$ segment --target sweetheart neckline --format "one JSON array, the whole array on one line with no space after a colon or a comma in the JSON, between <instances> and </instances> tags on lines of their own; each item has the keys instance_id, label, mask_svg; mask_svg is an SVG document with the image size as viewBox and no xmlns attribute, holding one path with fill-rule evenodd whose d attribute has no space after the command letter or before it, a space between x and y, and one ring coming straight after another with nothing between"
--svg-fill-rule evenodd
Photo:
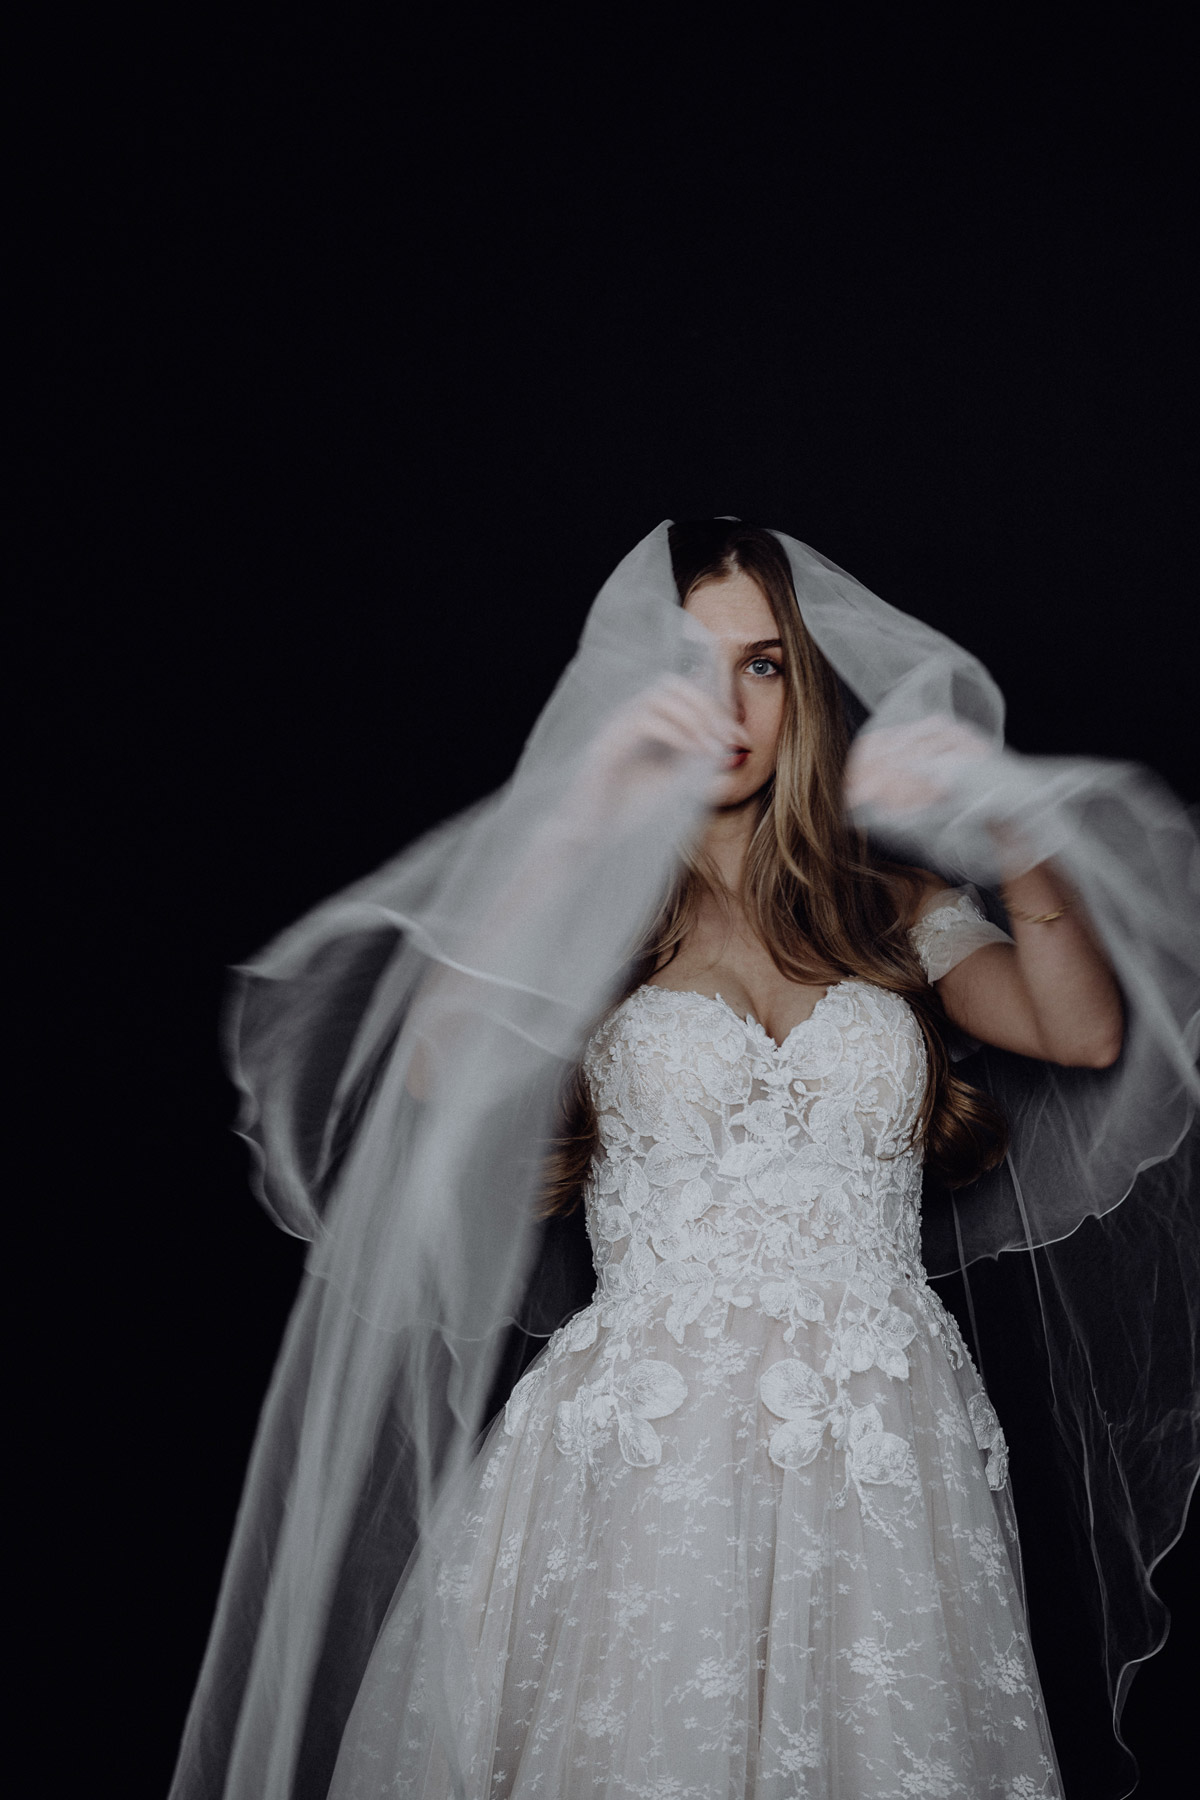
<instances>
[{"instance_id":1,"label":"sweetheart neckline","mask_svg":"<svg viewBox=\"0 0 1200 1800\"><path fill-rule=\"evenodd\" d=\"M782 1054L796 1033L812 1022L819 1010L834 993L856 983L850 978L844 978L829 985L815 1003L811 1013L794 1025L778 1044L762 1023L750 1013L741 1016L719 993L711 995L698 990L686 989L681 990L668 988L651 982L642 983L634 993L651 992L670 994L676 997L694 998L717 1005L737 1023L749 1026L758 1031L776 1055Z\"/></svg>"}]
</instances>

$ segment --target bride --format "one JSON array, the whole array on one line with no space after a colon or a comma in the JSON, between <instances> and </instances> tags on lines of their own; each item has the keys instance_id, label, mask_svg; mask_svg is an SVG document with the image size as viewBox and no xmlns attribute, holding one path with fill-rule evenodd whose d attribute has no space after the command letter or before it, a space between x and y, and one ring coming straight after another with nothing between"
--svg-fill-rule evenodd
<instances>
[{"instance_id":1,"label":"bride","mask_svg":"<svg viewBox=\"0 0 1200 1800\"><path fill-rule=\"evenodd\" d=\"M526 764L527 813L476 820L351 896L249 984L235 1025L267 1201L319 1247L263 1435L175 1793L439 1797L627 1796L631 1800L884 1800L893 1796L1059 1797L1060 1779L1028 1636L1004 1435L956 1325L929 1285L921 1247L923 1171L972 1200L1015 1168L1030 1241L1049 1241L1026 1113L1053 1131L1055 1095L1085 1117L1095 1081L1111 1111L1132 984L1087 857L1043 853L1071 800L1019 777L1005 802L981 708L888 710L818 645L788 539L719 519L670 528L677 673L645 679L595 722L567 708L579 754L561 759L553 731ZM594 1262L594 1295L553 1330L477 1446L504 1319L555 1316L554 1284L530 1247L529 1222L581 1208ZM1007 1115L957 1067L982 1044L1068 1075ZM1002 893L1008 931L988 919L970 890L878 846L879 842L973 847ZM597 648L607 689L617 654L638 664L635 570ZM262 1544L261 1492L278 1535L246 1650L247 1542ZM341 1704L318 1726L315 1701L342 1644ZM232 1663L242 1679L234 1718L213 1731ZM868 657L888 663L890 620L875 614ZM1062 1206L1065 1153L1050 1157L1053 1206ZM948 687L927 641L915 666ZM343 1624L350 1591L360 1593L359 1631ZM358 932L356 962L328 963Z\"/></svg>"}]
</instances>

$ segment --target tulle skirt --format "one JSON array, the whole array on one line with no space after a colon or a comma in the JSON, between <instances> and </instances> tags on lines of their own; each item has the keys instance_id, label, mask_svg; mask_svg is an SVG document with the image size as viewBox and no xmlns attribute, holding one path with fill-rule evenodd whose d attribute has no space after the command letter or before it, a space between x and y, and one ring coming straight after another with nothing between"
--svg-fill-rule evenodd
<instances>
[{"instance_id":1,"label":"tulle skirt","mask_svg":"<svg viewBox=\"0 0 1200 1800\"><path fill-rule=\"evenodd\" d=\"M456 1793L449 1756L468 1800L938 1800L1057 1800L1060 1788L1024 1616L1002 1434L953 1324L927 1288L917 1308L901 1292L880 1336L839 1355L820 1319L792 1330L734 1304L720 1332L670 1334L664 1302L620 1329L603 1325L599 1301L559 1331L527 1373L463 1479L445 1496L426 1563L407 1580L379 1640L343 1743L332 1800L442 1800Z\"/></svg>"}]
</instances>

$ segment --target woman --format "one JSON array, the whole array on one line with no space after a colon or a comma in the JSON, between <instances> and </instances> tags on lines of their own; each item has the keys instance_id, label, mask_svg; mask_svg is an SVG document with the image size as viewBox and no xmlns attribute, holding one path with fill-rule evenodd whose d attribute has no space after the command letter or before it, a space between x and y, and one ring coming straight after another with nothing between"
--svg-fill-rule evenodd
<instances>
[{"instance_id":1,"label":"woman","mask_svg":"<svg viewBox=\"0 0 1200 1800\"><path fill-rule=\"evenodd\" d=\"M281 1792L315 1754L312 1702L338 1636L327 1625L385 1537L379 1518L415 1511L423 1536L365 1668L360 1643L332 1795L856 1796L1060 1793L1025 1623L1003 1435L953 1322L927 1285L919 1247L922 1162L962 1187L1001 1163L1006 1123L952 1065L966 1038L1066 1069L1109 1071L1122 1048L1122 1002L1096 919L1039 845L1067 803L1049 784L1005 807L983 721L923 723L944 670L926 639L897 675L893 619L875 614L865 630L885 694L847 766L850 803L945 845L948 803L963 844L984 838L1005 882L1011 938L936 875L881 859L846 821L847 699L797 600L795 546L730 520L671 529L680 647L710 661L690 678L653 679L599 721L571 715L580 753L558 781L553 725L526 755L524 812L501 813L482 849L478 824L389 877L388 916L405 927L410 955L371 977L324 1084L322 1144L305 1155L299 1115L298 1037L256 1027L252 993L241 1015L242 1043L270 1042L250 1081L281 1211L333 1193L337 1205L289 1356L301 1422L263 1436L299 1441L275 1560L223 1792ZM472 1460L463 1450L495 1366L495 1331L528 1273L513 1198L568 1208L581 1188L599 1281L594 1297L551 1336ZM603 686L641 608L638 570L626 571L597 645ZM311 954L337 940L326 923L291 965L320 997L355 986ZM566 1058L569 1123L545 1169L523 1179L553 1124L543 1103ZM382 1491L360 1472L335 1506L350 1448L401 1473ZM340 931L373 917L363 892L343 904ZM589 999L603 998L599 1026L578 1028ZM398 1446L381 1456L397 1391ZM394 1533L380 1583L399 1573ZM308 1641L298 1661L285 1619Z\"/></svg>"}]
</instances>

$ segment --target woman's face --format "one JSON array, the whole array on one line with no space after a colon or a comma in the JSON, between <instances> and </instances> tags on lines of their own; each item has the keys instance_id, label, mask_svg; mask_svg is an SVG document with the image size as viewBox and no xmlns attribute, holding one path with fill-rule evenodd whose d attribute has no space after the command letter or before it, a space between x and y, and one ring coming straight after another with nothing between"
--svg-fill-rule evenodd
<instances>
[{"instance_id":1,"label":"woman's face","mask_svg":"<svg viewBox=\"0 0 1200 1800\"><path fill-rule=\"evenodd\" d=\"M719 808L736 806L756 794L774 773L785 702L785 680L778 628L764 593L748 574L741 572L704 582L690 593L684 607L713 636L723 685L722 695L734 720L728 755L712 803Z\"/></svg>"}]
</instances>

